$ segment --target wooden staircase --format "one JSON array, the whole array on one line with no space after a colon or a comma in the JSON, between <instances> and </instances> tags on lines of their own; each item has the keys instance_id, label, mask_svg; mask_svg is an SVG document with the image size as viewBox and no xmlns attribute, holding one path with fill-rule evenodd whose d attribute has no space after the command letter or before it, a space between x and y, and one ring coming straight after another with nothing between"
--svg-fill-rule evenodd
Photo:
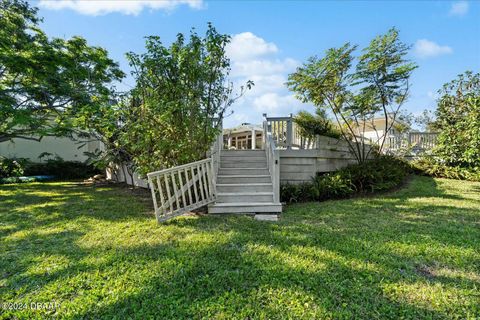
<instances>
[{"instance_id":1,"label":"wooden staircase","mask_svg":"<svg viewBox=\"0 0 480 320\"><path fill-rule=\"evenodd\" d=\"M252 213L280 213L282 210L282 206L279 202L275 202L274 191L272 181L272 177L268 169L267 158L265 150L222 150L219 165L216 181L216 199L214 203L209 204L208 209L209 213L219 214L222 213L237 213L241 214Z\"/></svg>"}]
</instances>

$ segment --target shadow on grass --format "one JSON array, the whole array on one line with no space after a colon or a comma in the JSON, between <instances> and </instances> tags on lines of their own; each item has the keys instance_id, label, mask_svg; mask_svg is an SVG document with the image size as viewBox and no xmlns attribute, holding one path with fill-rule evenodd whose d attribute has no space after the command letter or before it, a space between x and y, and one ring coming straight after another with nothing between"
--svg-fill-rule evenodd
<instances>
[{"instance_id":1,"label":"shadow on grass","mask_svg":"<svg viewBox=\"0 0 480 320\"><path fill-rule=\"evenodd\" d=\"M15 230L7 233L26 232L25 236L7 239L8 251L2 256L6 285L0 287L0 292L10 299L31 295L62 282L70 286L53 290L54 294L62 299L73 317L84 318L118 317L195 318L225 317L230 318L312 318L317 317L354 318L446 318L452 315L462 318L479 311L474 298L463 293L479 286L478 278L435 275L435 268L448 268L462 274L478 270L478 246L480 237L478 208L458 207L458 202L476 200L446 192L430 178L414 178L411 185L396 193L379 197L294 205L287 209L281 221L276 224L254 221L245 217L220 217L180 218L130 234L124 237L145 236L149 241L126 245L122 243L112 245L100 242L90 246L78 245L79 241L92 230L95 220L110 222L126 221L135 224L145 223L145 214L150 208L116 189L108 188L93 190L69 186L48 186L39 190L55 195L40 194L37 186L27 187L28 193L10 197L17 203L6 218L6 225L13 224ZM41 259L52 255L63 256L67 262L57 270L36 275L30 272ZM54 202L56 207L34 207L30 221L17 221L23 213L16 210L23 205L45 204ZM410 287L431 290L422 300ZM119 293L113 297L101 290L104 285ZM68 231L70 221L77 221L79 227ZM93 296L82 301L81 291ZM72 300L85 305L68 305ZM50 227L58 229L41 232ZM433 307L438 302L445 305Z\"/></svg>"}]
</instances>

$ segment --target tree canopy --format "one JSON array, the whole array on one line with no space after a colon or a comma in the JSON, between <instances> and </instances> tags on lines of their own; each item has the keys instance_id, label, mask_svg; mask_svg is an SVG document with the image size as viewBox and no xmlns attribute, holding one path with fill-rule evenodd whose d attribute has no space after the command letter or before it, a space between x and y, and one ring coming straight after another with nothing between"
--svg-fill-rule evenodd
<instances>
[{"instance_id":1,"label":"tree canopy","mask_svg":"<svg viewBox=\"0 0 480 320\"><path fill-rule=\"evenodd\" d=\"M440 97L438 101L437 109L435 113L436 119L433 124L434 128L439 131L438 145L434 153L451 166L480 168L480 73L475 73L468 71L459 76L451 82L445 84L439 92Z\"/></svg>"},{"instance_id":2,"label":"tree canopy","mask_svg":"<svg viewBox=\"0 0 480 320\"><path fill-rule=\"evenodd\" d=\"M105 49L88 45L85 39L77 36L67 40L56 38L49 38L39 27L40 19L37 15L37 9L30 7L27 2L20 0L1 0L0 6L0 142L18 138L39 140L42 136L55 135L69 135L72 131L72 122L78 112L85 108L96 108L109 102L114 92L113 83L125 76L116 63L110 57Z\"/></svg>"},{"instance_id":3,"label":"tree canopy","mask_svg":"<svg viewBox=\"0 0 480 320\"><path fill-rule=\"evenodd\" d=\"M225 53L225 47L230 40L229 36L217 32L210 23L204 36L200 37L193 29L188 37L178 33L176 40L169 46L164 46L159 37L151 36L146 38L146 52L142 54L128 53L127 57L133 70L132 74L136 81L136 85L124 106L125 122L125 132L122 136L122 141L129 149L140 173L144 173L161 168L182 164L203 159L219 131L220 125L230 105L242 94L254 84L249 81L235 95L233 85L228 80L230 69L230 62Z\"/></svg>"},{"instance_id":4,"label":"tree canopy","mask_svg":"<svg viewBox=\"0 0 480 320\"><path fill-rule=\"evenodd\" d=\"M317 108L330 110L335 118L344 138L348 141L351 150L358 162L363 162L369 155L371 149L365 149L366 141L362 136L367 124L371 119L380 114L385 118L387 132L391 129L399 112L401 107L408 97L409 87L409 78L416 65L405 58L410 47L400 41L398 31L392 28L386 34L375 37L357 58L354 54L358 46L347 43L340 47L328 49L323 57L312 57L293 73L289 75L287 85L302 102L312 102ZM367 142L377 144L382 148L386 137L385 133L376 140Z\"/></svg>"}]
</instances>

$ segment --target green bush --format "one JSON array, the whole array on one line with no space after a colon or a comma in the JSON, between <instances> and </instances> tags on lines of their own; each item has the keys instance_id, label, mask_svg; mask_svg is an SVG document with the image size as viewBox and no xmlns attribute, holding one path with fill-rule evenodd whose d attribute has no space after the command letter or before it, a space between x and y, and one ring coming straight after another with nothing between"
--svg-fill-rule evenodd
<instances>
[{"instance_id":1,"label":"green bush","mask_svg":"<svg viewBox=\"0 0 480 320\"><path fill-rule=\"evenodd\" d=\"M370 161L359 164L351 165L341 169L334 173L349 180L354 187L356 193L364 193L388 190L401 184L405 178L411 171L409 164L403 160L400 159L393 156L382 155Z\"/></svg>"},{"instance_id":2,"label":"green bush","mask_svg":"<svg viewBox=\"0 0 480 320\"><path fill-rule=\"evenodd\" d=\"M381 156L364 163L351 165L334 172L318 175L313 178L311 182L307 182L297 185L287 184L281 186L281 200L285 202L321 201L331 199L337 199L350 197L356 194L362 194L389 190L400 185L412 171L409 164L404 161L392 156Z\"/></svg>"},{"instance_id":3,"label":"green bush","mask_svg":"<svg viewBox=\"0 0 480 320\"><path fill-rule=\"evenodd\" d=\"M316 115L314 115L306 111L300 111L294 118L294 122L297 124L300 135L312 139L318 135L326 136L334 138L340 138L341 134L339 130L334 127L332 123L328 118L323 110L317 109Z\"/></svg>"},{"instance_id":4,"label":"green bush","mask_svg":"<svg viewBox=\"0 0 480 320\"><path fill-rule=\"evenodd\" d=\"M329 173L324 175L318 175L313 179L312 184L313 199L320 201L330 199L344 198L352 195L355 191L355 187L349 178L337 173Z\"/></svg>"},{"instance_id":5,"label":"green bush","mask_svg":"<svg viewBox=\"0 0 480 320\"><path fill-rule=\"evenodd\" d=\"M35 178L32 178L32 177L20 179L20 177L16 176L11 176L13 177L1 178L0 179L0 184L4 184L23 183L34 182L39 181Z\"/></svg>"},{"instance_id":6,"label":"green bush","mask_svg":"<svg viewBox=\"0 0 480 320\"><path fill-rule=\"evenodd\" d=\"M312 187L312 183L308 182L297 184L291 184L287 183L280 186L281 201L291 203L301 202L305 202L314 200L313 196Z\"/></svg>"},{"instance_id":7,"label":"green bush","mask_svg":"<svg viewBox=\"0 0 480 320\"><path fill-rule=\"evenodd\" d=\"M101 173L101 171L92 165L76 161L65 161L59 157L54 159L49 159L43 163L32 163L28 165L25 169L25 175L29 176L38 175L53 175L57 179L61 180L70 179L75 179L86 178L96 174Z\"/></svg>"},{"instance_id":8,"label":"green bush","mask_svg":"<svg viewBox=\"0 0 480 320\"><path fill-rule=\"evenodd\" d=\"M480 167L468 167L450 166L446 164L440 160L432 157L423 157L412 162L411 165L416 174L424 175L428 176L462 180L476 181L480 181Z\"/></svg>"},{"instance_id":9,"label":"green bush","mask_svg":"<svg viewBox=\"0 0 480 320\"><path fill-rule=\"evenodd\" d=\"M25 167L27 163L27 160L22 158L11 158L11 159L3 157L0 157L0 178L16 177L21 176L24 174Z\"/></svg>"},{"instance_id":10,"label":"green bush","mask_svg":"<svg viewBox=\"0 0 480 320\"><path fill-rule=\"evenodd\" d=\"M440 168L434 168L444 172L445 176L450 174L462 176L463 174L470 175L463 170L458 168L465 168L467 172L478 171L476 168L480 167L480 73L465 72L449 83L445 84L443 88L439 92L440 97L435 115L437 118L434 123L435 130L440 132L434 152L435 156L441 159L440 165L444 164L448 167Z\"/></svg>"}]
</instances>

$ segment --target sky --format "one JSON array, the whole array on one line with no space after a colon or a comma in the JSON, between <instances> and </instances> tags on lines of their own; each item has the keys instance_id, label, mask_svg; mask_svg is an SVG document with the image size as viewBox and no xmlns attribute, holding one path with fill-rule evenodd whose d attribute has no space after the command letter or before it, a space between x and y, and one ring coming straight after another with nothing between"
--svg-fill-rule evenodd
<instances>
[{"instance_id":1,"label":"sky","mask_svg":"<svg viewBox=\"0 0 480 320\"><path fill-rule=\"evenodd\" d=\"M302 104L285 86L288 75L309 58L315 55L321 57L328 48L337 47L347 42L358 44L360 48L367 46L371 39L386 32L392 27L399 29L401 41L413 46L408 57L419 65L412 75L410 97L404 106L407 112L419 114L426 109L433 110L436 104L437 92L443 84L452 80L459 74L467 70L480 72L480 1L247 1L169 0L82 0L42 0L30 2L40 8L39 15L43 17L42 28L48 35L67 39L76 35L86 38L89 44L106 48L113 59L119 62L122 69L128 73L130 69L124 54L130 52L144 52L145 36L156 35L168 46L179 33L188 33L193 27L202 35L210 21L220 33L232 35L232 39L227 49L232 68L230 78L237 89L248 80L253 80L256 85L232 106L233 114L224 120L224 128L246 123L261 123L263 113L273 116L283 116L303 110L315 111L311 104ZM130 75L117 87L123 90L135 85Z\"/></svg>"}]
</instances>

